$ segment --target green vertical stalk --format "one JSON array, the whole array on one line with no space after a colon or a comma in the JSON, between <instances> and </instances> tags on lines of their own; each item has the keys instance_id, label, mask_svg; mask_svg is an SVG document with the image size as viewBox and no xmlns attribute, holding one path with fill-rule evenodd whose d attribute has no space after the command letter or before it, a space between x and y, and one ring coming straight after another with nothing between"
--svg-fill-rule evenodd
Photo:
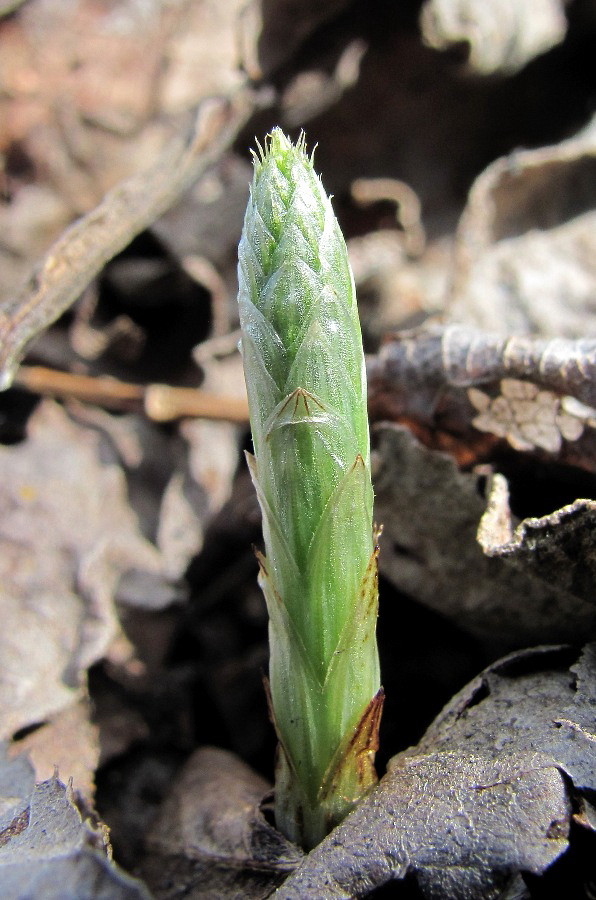
<instances>
[{"instance_id":1,"label":"green vertical stalk","mask_svg":"<svg viewBox=\"0 0 596 900\"><path fill-rule=\"evenodd\" d=\"M301 138L295 146L276 128L257 157L239 252L239 297L244 365L255 454L248 460L262 511L266 557L259 555L261 584L269 611L270 661L269 676L271 711L279 742L276 770L275 809L277 825L288 837L308 848L316 845L375 783L374 759L382 702L375 632L378 603L376 555L372 521L373 496L370 475L365 369L354 286L344 240L328 199Z\"/></svg>"}]
</instances>

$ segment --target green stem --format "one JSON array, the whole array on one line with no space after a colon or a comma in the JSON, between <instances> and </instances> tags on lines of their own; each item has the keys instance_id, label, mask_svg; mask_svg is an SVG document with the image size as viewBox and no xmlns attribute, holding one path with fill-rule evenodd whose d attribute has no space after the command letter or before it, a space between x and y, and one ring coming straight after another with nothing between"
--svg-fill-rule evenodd
<instances>
[{"instance_id":1,"label":"green stem","mask_svg":"<svg viewBox=\"0 0 596 900\"><path fill-rule=\"evenodd\" d=\"M364 359L354 288L343 236L302 139L295 146L276 128L258 157L239 250L239 295L243 356L255 453L249 462L262 511L266 557L260 557L260 582L266 598L270 620L270 701L279 747L276 775L276 821L287 836L307 847L315 846L375 783L374 759L382 701L375 633L378 603L376 555L372 523L373 493L371 487Z\"/></svg>"}]
</instances>

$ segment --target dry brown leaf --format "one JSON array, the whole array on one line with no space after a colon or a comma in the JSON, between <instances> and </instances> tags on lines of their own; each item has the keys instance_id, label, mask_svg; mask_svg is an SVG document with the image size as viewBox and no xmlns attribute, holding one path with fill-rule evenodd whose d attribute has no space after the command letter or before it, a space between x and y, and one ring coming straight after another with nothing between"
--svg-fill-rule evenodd
<instances>
[{"instance_id":1,"label":"dry brown leaf","mask_svg":"<svg viewBox=\"0 0 596 900\"><path fill-rule=\"evenodd\" d=\"M253 107L247 94L235 96L233 103L217 98L203 103L189 138L178 137L172 140L149 169L134 174L111 189L94 209L69 227L52 246L27 283L3 304L0 314L0 388L8 387L29 341L57 319L80 295L105 264L173 203L183 191L195 182L219 156L231 141Z\"/></svg>"},{"instance_id":2,"label":"dry brown leaf","mask_svg":"<svg viewBox=\"0 0 596 900\"><path fill-rule=\"evenodd\" d=\"M237 66L235 39L239 0L195 3L185 0L172 4L159 0L146 4L124 3L105 7L86 0L75 0L67 5L44 0L32 0L4 27L1 34L3 95L0 101L0 112L8 126L3 130L1 150L16 142L31 164L47 174L60 195L70 200L75 211L85 212L117 181L144 167L176 130L172 117L191 110L205 97L231 94L243 81Z\"/></svg>"},{"instance_id":3,"label":"dry brown leaf","mask_svg":"<svg viewBox=\"0 0 596 900\"><path fill-rule=\"evenodd\" d=\"M5 123L0 140L0 152L6 153L10 202L2 209L3 230L19 240L15 246L0 249L2 268L14 258L3 280L1 296L7 298L27 276L34 262L71 220L93 206L114 183L138 169L144 169L172 134L171 124L152 122L167 34L175 28L175 16L166 12L161 3L151 3L144 12L132 3L104 10L84 0L65 5L35 0L24 5L15 16L3 24L0 34L1 79L4 89L0 102L0 119ZM26 202L30 193L46 200L41 208ZM56 207L59 212L50 218L47 213ZM25 170L24 185L18 175ZM22 221L23 206L28 218Z\"/></svg>"},{"instance_id":4,"label":"dry brown leaf","mask_svg":"<svg viewBox=\"0 0 596 900\"><path fill-rule=\"evenodd\" d=\"M380 571L402 590L481 639L494 655L497 650L563 640L576 641L596 634L596 607L593 590L593 530L588 510L568 517L573 530L564 529L565 511L537 522L526 522L523 527L531 534L537 532L542 543L539 555L532 557L531 550L515 552L506 544L500 559L486 556L476 536L487 505L480 486L480 475L459 472L451 456L424 448L408 431L397 426L379 426L375 432L377 447L374 458L375 516L384 526L380 558ZM543 579L540 575L540 561L548 556L550 563ZM510 556L520 562L515 566L508 562ZM565 554L559 551L560 544L566 545ZM498 534L504 534L501 522Z\"/></svg>"},{"instance_id":5,"label":"dry brown leaf","mask_svg":"<svg viewBox=\"0 0 596 900\"><path fill-rule=\"evenodd\" d=\"M90 722L91 709L88 701L82 700L59 713L47 723L9 746L9 757L25 753L31 762L35 773L35 781L40 782L50 779L57 768L62 779L72 782L73 789L91 808L95 791L95 774L99 759L98 727Z\"/></svg>"},{"instance_id":6,"label":"dry brown leaf","mask_svg":"<svg viewBox=\"0 0 596 900\"><path fill-rule=\"evenodd\" d=\"M179 469L171 477L163 494L160 508L158 529L156 541L164 560L165 571L170 579L174 581L183 578L190 561L200 550L203 544L204 532L203 524L206 514L206 499L203 492L186 471Z\"/></svg>"},{"instance_id":7,"label":"dry brown leaf","mask_svg":"<svg viewBox=\"0 0 596 900\"><path fill-rule=\"evenodd\" d=\"M89 823L83 822L69 791L56 776L34 787L27 785L19 759L8 762L0 759L0 809L6 809L0 817L0 880L3 900L21 900L25 897L58 900L62 898L93 898L97 900L149 900L149 894L140 882L126 875L107 859L102 831L92 829ZM12 783L9 796L4 792L5 782L16 774L21 776L19 783Z\"/></svg>"},{"instance_id":8,"label":"dry brown leaf","mask_svg":"<svg viewBox=\"0 0 596 900\"><path fill-rule=\"evenodd\" d=\"M232 424L187 419L181 426L181 431L189 446L188 460L171 477L162 498L157 536L157 544L164 558L164 569L169 579L176 580L183 576L192 558L198 554L203 545L205 529L212 518L229 498L234 474L238 463L238 428Z\"/></svg>"},{"instance_id":9,"label":"dry brown leaf","mask_svg":"<svg viewBox=\"0 0 596 900\"><path fill-rule=\"evenodd\" d=\"M489 498L489 521L481 520L479 534L483 549L488 556L509 562L518 569L532 575L560 593L561 598L574 596L583 598L586 602L594 603L594 585L596 581L596 500L580 499L544 517L524 519L513 534L491 526L494 521L501 522L511 519L507 496L498 480Z\"/></svg>"},{"instance_id":10,"label":"dry brown leaf","mask_svg":"<svg viewBox=\"0 0 596 900\"><path fill-rule=\"evenodd\" d=\"M182 420L179 431L187 443L188 453L184 462L173 474L163 496L158 529L157 542L164 557L169 578L179 578L184 574L191 560L202 548L205 530L209 523L230 497L234 475L237 469L240 428L232 423L190 419ZM218 390L230 397L241 398L246 395L240 355L237 351L224 359L206 358L204 349L199 345L194 354L201 359L205 374L204 386L206 390Z\"/></svg>"},{"instance_id":11,"label":"dry brown leaf","mask_svg":"<svg viewBox=\"0 0 596 900\"><path fill-rule=\"evenodd\" d=\"M259 809L262 798L270 789L267 783L230 752L207 747L196 751L186 763L164 803L148 838L148 852L143 867L143 875L158 898L208 898L241 897L256 900L268 896L285 874L293 869L302 857L301 852L265 821Z\"/></svg>"},{"instance_id":12,"label":"dry brown leaf","mask_svg":"<svg viewBox=\"0 0 596 900\"><path fill-rule=\"evenodd\" d=\"M468 64L472 70L485 74L497 72L511 73L520 69L536 56L545 52L562 41L567 29L564 0L527 0L523 4L513 0L494 0L490 4L479 0L427 0L422 9L420 20L424 40L430 46L440 50L463 44L469 47Z\"/></svg>"},{"instance_id":13,"label":"dry brown leaf","mask_svg":"<svg viewBox=\"0 0 596 900\"><path fill-rule=\"evenodd\" d=\"M453 294L448 309L449 319L503 334L527 333L556 338L586 338L596 336L596 237L596 124L594 120L582 133L556 146L516 152L493 163L478 177L470 192L467 206L462 216L457 239Z\"/></svg>"},{"instance_id":14,"label":"dry brown leaf","mask_svg":"<svg viewBox=\"0 0 596 900\"><path fill-rule=\"evenodd\" d=\"M80 699L87 668L103 656L120 632L114 606L114 595L123 572L134 570L149 574L154 581L162 582L160 554L139 533L135 516L127 503L123 472L115 465L102 463L99 434L74 424L59 406L44 400L30 419L27 438L22 444L0 448L1 570L0 603L4 625L0 638L0 735L7 736L30 724L40 722Z\"/></svg>"}]
</instances>

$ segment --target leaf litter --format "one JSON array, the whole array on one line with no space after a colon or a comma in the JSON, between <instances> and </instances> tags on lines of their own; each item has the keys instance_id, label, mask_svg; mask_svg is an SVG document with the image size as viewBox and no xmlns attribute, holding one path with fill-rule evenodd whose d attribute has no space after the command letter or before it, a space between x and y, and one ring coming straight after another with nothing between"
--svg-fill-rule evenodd
<instances>
[{"instance_id":1,"label":"leaf litter","mask_svg":"<svg viewBox=\"0 0 596 900\"><path fill-rule=\"evenodd\" d=\"M33 771L28 772L22 757L12 761L0 759L0 783L2 787L0 829L0 880L3 896L8 900L41 896L54 900L66 897L89 897L119 900L148 900L149 895L143 885L120 870L110 861L105 833L84 819L73 801L71 789L60 782L56 775L33 786Z\"/></svg>"},{"instance_id":2,"label":"leaf litter","mask_svg":"<svg viewBox=\"0 0 596 900\"><path fill-rule=\"evenodd\" d=\"M164 579L158 550L141 536L133 512L127 504L124 476L118 466L102 463L99 435L72 422L61 408L47 400L40 405L29 421L27 440L20 444L0 448L2 479L2 615L6 626L0 639L1 733L4 738L78 701L84 693L86 670L110 651L121 631L114 603L120 576L131 569L150 573L158 587Z\"/></svg>"},{"instance_id":3,"label":"leaf litter","mask_svg":"<svg viewBox=\"0 0 596 900\"><path fill-rule=\"evenodd\" d=\"M125 258L117 276L102 281L102 265L137 233L146 260L148 234L209 297L212 336L187 359L162 360L177 389L199 384L234 395L235 249L249 177L245 147L275 122L307 129L348 230L368 348L371 416L375 422L377 519L383 522L381 617L407 635L409 619L390 620L390 605L427 617L407 656L460 635L488 667L450 702L421 739L387 701L388 733L414 746L394 757L377 791L308 858L280 840L261 801L269 786L229 752L195 748L215 743L231 747L263 771L272 771L259 671L266 665L265 622L249 543L259 541L257 504L236 472L243 438L237 424L193 421L183 403L164 427L142 402L117 417L89 405L42 402L29 420L20 393L8 392L1 425L15 443L2 446L3 633L0 657L0 721L11 748L0 768L7 876L17 895L46 896L59 877L74 896L145 896L145 889L110 867L100 832L72 806L97 802L113 826L117 855L143 874L157 896L268 896L296 866L277 896L361 896L388 881L403 881L427 897L532 897L559 877L568 894L585 890L583 867L566 863L593 841L593 648L522 650L533 644L583 643L596 637L592 527L594 490L593 267L593 127L587 125L589 101L566 62L594 39L589 20L561 3L537 2L530 15L503 1L492 19L482 5L457 0L422 4L419 34L409 11L363 23L346 3L248 5L123 4L101 11L81 0L71 9L77 40L64 45L64 12L41 0L33 0L0 22L7 121L1 147L4 163L0 256L4 286L7 359L67 307L90 282L95 304L54 325L29 346L27 360L94 377L113 375L145 392L146 373L112 323L127 321L128 345L142 347L156 329L148 310L165 302L149 291L117 317L108 293L130 270ZM438 696L455 644L409 681L416 661L387 656L386 678L413 684L426 724L438 709L423 704L422 683L429 678ZM189 121L208 94L221 97L210 110L230 113L206 140L205 155L170 169L167 160L187 158ZM40 288L53 310L27 320L26 335L10 331ZM15 285L57 238L33 290ZM384 333L419 324L432 312L445 313L443 323L399 334L378 348ZM89 230L98 208L117 229ZM60 253L79 236L86 258ZM526 98L557 96L557 113ZM43 37L44 78L33 53ZM37 809L48 839L35 828ZM490 122L508 122L499 136ZM89 217L61 232L80 213ZM20 755L29 751L36 774Z\"/></svg>"}]
</instances>

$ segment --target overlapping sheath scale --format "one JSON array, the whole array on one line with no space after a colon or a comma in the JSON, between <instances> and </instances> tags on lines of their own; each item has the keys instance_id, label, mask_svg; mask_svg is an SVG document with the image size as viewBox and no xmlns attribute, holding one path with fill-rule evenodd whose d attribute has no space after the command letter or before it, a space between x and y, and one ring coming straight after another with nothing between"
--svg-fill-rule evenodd
<instances>
[{"instance_id":1,"label":"overlapping sheath scale","mask_svg":"<svg viewBox=\"0 0 596 900\"><path fill-rule=\"evenodd\" d=\"M276 128L255 160L255 171L239 249L239 296L243 355L255 455L249 461L262 512L266 556L261 559L261 583L270 613L270 689L273 716L280 744L276 784L277 825L293 839L308 846L318 842L374 782L373 760L380 703L378 660L375 637L377 605L376 558L372 530L372 500L364 359L353 281L343 237L328 198L301 141L295 146Z\"/></svg>"}]
</instances>

